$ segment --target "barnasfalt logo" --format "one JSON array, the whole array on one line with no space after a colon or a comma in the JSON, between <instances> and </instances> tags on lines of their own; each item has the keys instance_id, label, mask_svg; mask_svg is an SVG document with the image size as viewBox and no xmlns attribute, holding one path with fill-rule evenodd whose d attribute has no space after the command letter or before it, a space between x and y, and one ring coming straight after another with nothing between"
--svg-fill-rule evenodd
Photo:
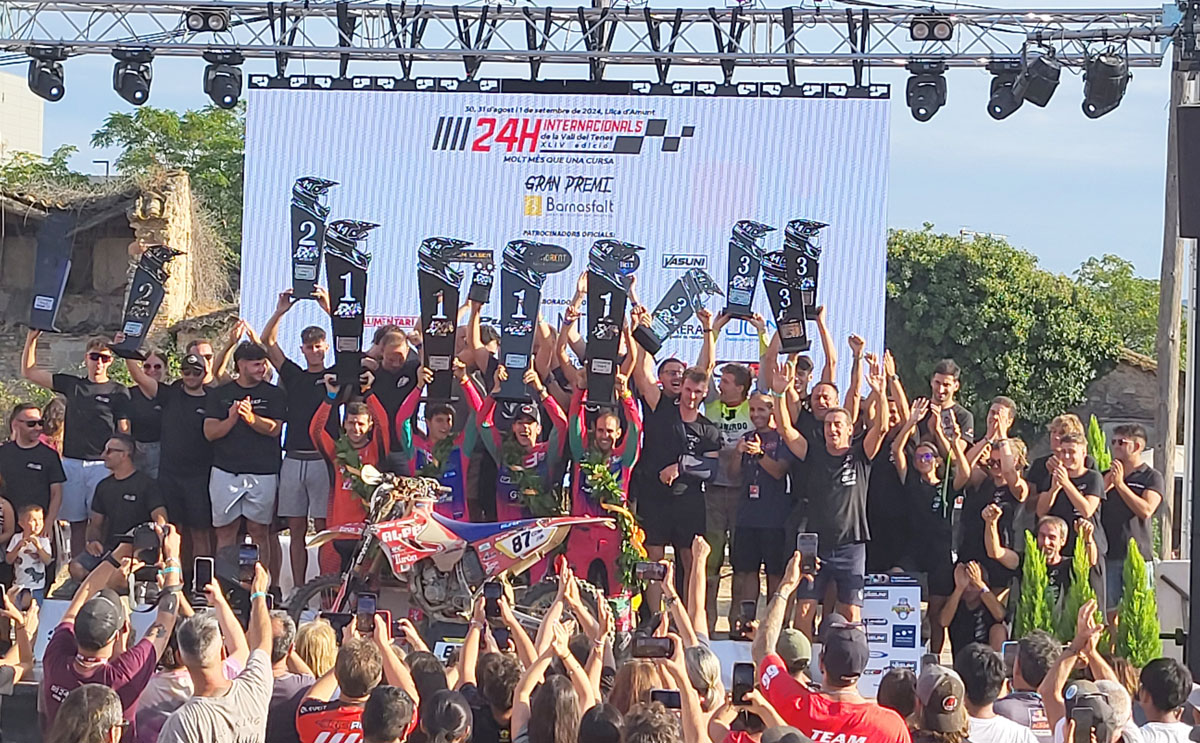
<instances>
[{"instance_id":1,"label":"barnasfalt logo","mask_svg":"<svg viewBox=\"0 0 1200 743\"><path fill-rule=\"evenodd\" d=\"M539 195L528 194L524 196L524 208L523 212L525 216L543 216L543 197Z\"/></svg>"}]
</instances>

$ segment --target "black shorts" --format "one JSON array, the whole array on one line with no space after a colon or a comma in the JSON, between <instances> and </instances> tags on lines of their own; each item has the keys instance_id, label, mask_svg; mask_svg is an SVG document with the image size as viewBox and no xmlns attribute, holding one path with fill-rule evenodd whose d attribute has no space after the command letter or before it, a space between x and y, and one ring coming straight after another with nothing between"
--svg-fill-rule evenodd
<instances>
[{"instance_id":1,"label":"black shorts","mask_svg":"<svg viewBox=\"0 0 1200 743\"><path fill-rule=\"evenodd\" d=\"M955 587L954 580L954 563L950 550L927 549L918 553L916 561L918 570L926 575L928 595L932 596L947 597L953 593Z\"/></svg>"},{"instance_id":2,"label":"black shorts","mask_svg":"<svg viewBox=\"0 0 1200 743\"><path fill-rule=\"evenodd\" d=\"M767 576L782 577L787 562L793 550L788 550L789 542L786 531L782 526L777 528L751 527L737 526L734 532L730 558L735 573L758 573L760 566L765 566Z\"/></svg>"},{"instance_id":3,"label":"black shorts","mask_svg":"<svg viewBox=\"0 0 1200 743\"><path fill-rule=\"evenodd\" d=\"M160 491L167 507L168 517L171 522L184 527L193 528L213 528L212 509L209 487L210 470L193 473L183 473L169 472L161 466L158 483Z\"/></svg>"},{"instance_id":4,"label":"black shorts","mask_svg":"<svg viewBox=\"0 0 1200 743\"><path fill-rule=\"evenodd\" d=\"M801 600L823 601L828 584L832 581L836 583L837 602L862 607L866 552L866 543L859 542L840 545L829 551L819 550L820 569L812 582L802 580L796 596Z\"/></svg>"},{"instance_id":5,"label":"black shorts","mask_svg":"<svg viewBox=\"0 0 1200 743\"><path fill-rule=\"evenodd\" d=\"M645 543L649 546L661 547L671 545L676 549L690 549L695 536L706 534L706 505L703 496L687 495L679 496L644 492L638 503L638 520L646 535Z\"/></svg>"}]
</instances>

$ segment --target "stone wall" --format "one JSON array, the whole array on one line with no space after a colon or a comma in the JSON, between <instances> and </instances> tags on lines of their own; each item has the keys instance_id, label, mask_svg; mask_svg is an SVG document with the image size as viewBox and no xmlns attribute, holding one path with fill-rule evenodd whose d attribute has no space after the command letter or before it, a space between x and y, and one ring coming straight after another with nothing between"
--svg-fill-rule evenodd
<instances>
[{"instance_id":1,"label":"stone wall","mask_svg":"<svg viewBox=\"0 0 1200 743\"><path fill-rule=\"evenodd\" d=\"M1152 441L1156 436L1155 420L1158 397L1156 366L1153 359L1126 351L1112 371L1093 382L1087 389L1085 402L1072 410L1086 423L1091 415L1095 415L1109 436L1115 426L1124 423L1137 423L1145 427ZM1185 400L1184 378L1181 373L1179 399Z\"/></svg>"},{"instance_id":2,"label":"stone wall","mask_svg":"<svg viewBox=\"0 0 1200 743\"><path fill-rule=\"evenodd\" d=\"M129 224L134 234L134 242L129 245L128 262L132 268L147 246L158 244L166 245L184 252L170 263L170 278L166 285L166 295L155 324L156 329L164 328L184 318L193 297L193 276L193 260L196 244L193 228L193 209L189 178L184 171L174 171L165 175L164 182L153 191L145 191L128 212Z\"/></svg>"}]
</instances>

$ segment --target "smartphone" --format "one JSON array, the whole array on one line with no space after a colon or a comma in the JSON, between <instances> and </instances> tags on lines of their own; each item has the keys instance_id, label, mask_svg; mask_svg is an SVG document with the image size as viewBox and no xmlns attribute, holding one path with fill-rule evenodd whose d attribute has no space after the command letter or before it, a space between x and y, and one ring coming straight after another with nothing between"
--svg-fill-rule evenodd
<instances>
[{"instance_id":1,"label":"smartphone","mask_svg":"<svg viewBox=\"0 0 1200 743\"><path fill-rule=\"evenodd\" d=\"M745 697L754 689L755 679L755 667L753 663L738 662L734 664L732 674L732 704L737 705L745 705L749 703Z\"/></svg>"},{"instance_id":2,"label":"smartphone","mask_svg":"<svg viewBox=\"0 0 1200 743\"><path fill-rule=\"evenodd\" d=\"M1019 645L1018 641L1007 641L1002 644L1002 655L1006 671L1007 678L1012 679Z\"/></svg>"},{"instance_id":3,"label":"smartphone","mask_svg":"<svg viewBox=\"0 0 1200 743\"><path fill-rule=\"evenodd\" d=\"M818 535L815 533L798 533L796 548L801 554L801 569L802 573L811 574L816 571L816 564L818 548Z\"/></svg>"},{"instance_id":4,"label":"smartphone","mask_svg":"<svg viewBox=\"0 0 1200 743\"><path fill-rule=\"evenodd\" d=\"M319 617L329 622L335 633L339 646L342 642L345 629L354 618L354 615L346 612L342 612L320 611Z\"/></svg>"},{"instance_id":5,"label":"smartphone","mask_svg":"<svg viewBox=\"0 0 1200 743\"><path fill-rule=\"evenodd\" d=\"M196 557L194 561L193 576L193 588L191 602L194 606L201 607L207 606L207 598L204 592L206 587L214 581L214 559L210 557Z\"/></svg>"},{"instance_id":6,"label":"smartphone","mask_svg":"<svg viewBox=\"0 0 1200 743\"><path fill-rule=\"evenodd\" d=\"M29 611L33 603L33 594L31 589L27 588L20 588L17 592L13 600L13 602L18 611L23 613Z\"/></svg>"},{"instance_id":7,"label":"smartphone","mask_svg":"<svg viewBox=\"0 0 1200 743\"><path fill-rule=\"evenodd\" d=\"M502 594L502 586L498 583L493 581L485 584L483 590L483 594L485 598L485 616L488 618L499 618L501 615L498 601Z\"/></svg>"},{"instance_id":8,"label":"smartphone","mask_svg":"<svg viewBox=\"0 0 1200 743\"><path fill-rule=\"evenodd\" d=\"M265 599L266 607L268 611L272 611L275 605L274 602L274 595L270 593L266 593Z\"/></svg>"},{"instance_id":9,"label":"smartphone","mask_svg":"<svg viewBox=\"0 0 1200 743\"><path fill-rule=\"evenodd\" d=\"M756 620L757 606L757 601L752 600L740 601L740 618L743 624Z\"/></svg>"},{"instance_id":10,"label":"smartphone","mask_svg":"<svg viewBox=\"0 0 1200 743\"><path fill-rule=\"evenodd\" d=\"M942 428L944 433L948 437L952 436L954 432L955 420L953 409L948 408L942 410L940 414Z\"/></svg>"},{"instance_id":11,"label":"smartphone","mask_svg":"<svg viewBox=\"0 0 1200 743\"><path fill-rule=\"evenodd\" d=\"M635 636L632 645L632 658L668 658L674 656L674 639L669 637L655 637Z\"/></svg>"},{"instance_id":12,"label":"smartphone","mask_svg":"<svg viewBox=\"0 0 1200 743\"><path fill-rule=\"evenodd\" d=\"M1072 743L1090 743L1094 721L1094 717L1093 710L1089 707L1082 707L1076 706L1072 711L1071 718L1075 725L1074 733Z\"/></svg>"},{"instance_id":13,"label":"smartphone","mask_svg":"<svg viewBox=\"0 0 1200 743\"><path fill-rule=\"evenodd\" d=\"M361 593L357 595L356 614L356 629L361 633L370 633L374 631L375 625L374 617L376 613L377 597L375 593Z\"/></svg>"},{"instance_id":14,"label":"smartphone","mask_svg":"<svg viewBox=\"0 0 1200 743\"><path fill-rule=\"evenodd\" d=\"M635 566L635 576L637 580L645 582L648 581L663 581L666 577L666 566L660 563L654 562L638 562Z\"/></svg>"},{"instance_id":15,"label":"smartphone","mask_svg":"<svg viewBox=\"0 0 1200 743\"><path fill-rule=\"evenodd\" d=\"M492 629L493 637L498 647L502 650L506 649L508 647L511 640L511 631L504 627Z\"/></svg>"},{"instance_id":16,"label":"smartphone","mask_svg":"<svg viewBox=\"0 0 1200 743\"><path fill-rule=\"evenodd\" d=\"M239 546L238 560L239 572L239 580L243 582L248 582L253 580L255 573L255 564L259 562L259 549L258 545L252 544L243 544Z\"/></svg>"},{"instance_id":17,"label":"smartphone","mask_svg":"<svg viewBox=\"0 0 1200 743\"><path fill-rule=\"evenodd\" d=\"M678 710L682 709L681 692L677 690L657 689L653 689L650 693L650 702L659 702L669 709Z\"/></svg>"}]
</instances>

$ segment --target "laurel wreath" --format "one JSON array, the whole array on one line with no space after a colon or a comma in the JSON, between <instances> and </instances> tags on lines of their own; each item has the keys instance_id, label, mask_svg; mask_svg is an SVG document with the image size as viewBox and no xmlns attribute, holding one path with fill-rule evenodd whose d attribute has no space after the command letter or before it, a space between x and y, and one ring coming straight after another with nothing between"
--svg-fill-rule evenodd
<instances>
[{"instance_id":1,"label":"laurel wreath","mask_svg":"<svg viewBox=\"0 0 1200 743\"><path fill-rule=\"evenodd\" d=\"M343 433L335 443L335 453L337 462L344 470L348 474L352 492L360 499L365 510L369 510L374 487L361 479L363 465L358 452L351 443L347 435Z\"/></svg>"},{"instance_id":2,"label":"laurel wreath","mask_svg":"<svg viewBox=\"0 0 1200 743\"><path fill-rule=\"evenodd\" d=\"M516 479L515 488L525 508L535 517L563 515L567 512L562 496L561 486L547 487L535 469L526 467L525 463L528 453L516 440L515 436L510 433L503 436L501 451L502 463Z\"/></svg>"},{"instance_id":3,"label":"laurel wreath","mask_svg":"<svg viewBox=\"0 0 1200 743\"><path fill-rule=\"evenodd\" d=\"M586 476L588 485L603 509L613 515L622 538L616 566L621 585L631 587L637 584L635 572L636 563L645 560L647 554L643 544L645 536L631 512L627 510L622 489L614 474L609 469L602 453L592 449L585 461L580 463L581 472Z\"/></svg>"}]
</instances>

